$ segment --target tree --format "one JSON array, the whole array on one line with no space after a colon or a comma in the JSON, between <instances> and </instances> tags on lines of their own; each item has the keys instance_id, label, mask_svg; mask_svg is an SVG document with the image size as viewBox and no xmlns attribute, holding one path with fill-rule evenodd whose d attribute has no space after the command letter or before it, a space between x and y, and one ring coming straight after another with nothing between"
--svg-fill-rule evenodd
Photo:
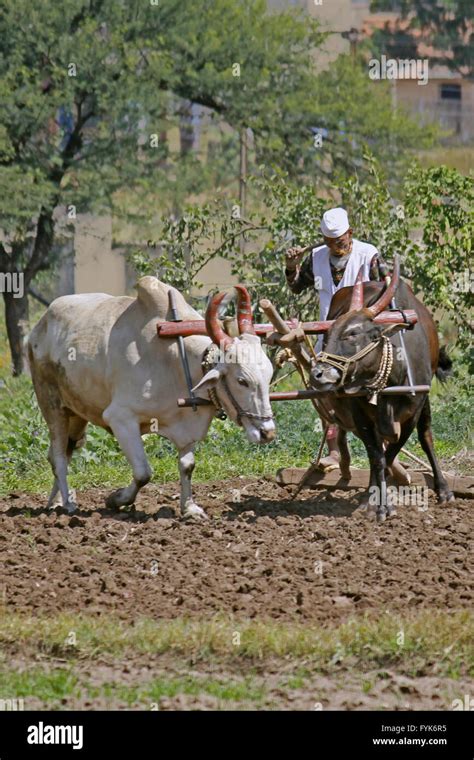
<instances>
[{"instance_id":1,"label":"tree","mask_svg":"<svg viewBox=\"0 0 474 760\"><path fill-rule=\"evenodd\" d=\"M258 160L278 163L294 176L309 172L321 177L328 165L345 164L351 171L364 134L373 131L374 150L385 150L388 134L394 147L421 146L424 136L414 123L391 114L383 88L375 91L363 70L355 67L347 86L343 78L350 76L347 64L338 62L329 72L318 74L313 65L314 52L323 39L315 21L293 12L267 15L265 0L195 0L184 8L181 0L160 0L159 5L139 0L64 0L60 5L54 0L46 0L32 7L28 0L4 0L0 13L0 97L0 184L2 188L0 274L23 277L23 297L6 286L3 293L14 374L22 372L22 344L28 318L28 290L37 273L51 266L54 237L67 226L58 224L61 209L66 223L81 211L117 208L127 219L134 219L139 198L148 200L144 213L151 214L149 198L156 187L191 182L202 188L203 182L195 161L187 151L174 163L160 136L168 124L170 102L180 99L206 106L237 131L246 126L253 130ZM311 128L323 125L329 131L323 160L314 147Z\"/></svg>"},{"instance_id":2,"label":"tree","mask_svg":"<svg viewBox=\"0 0 474 760\"><path fill-rule=\"evenodd\" d=\"M474 278L469 268L474 230L472 211L474 204L474 182L449 167L422 168L415 164L408 172L398 198L392 196L385 176L372 154L364 151L365 177L354 176L341 185L337 180L331 190L335 201L321 196L318 185L297 183L285 172L275 171L253 178L252 183L259 191L260 211L244 219L233 214L234 204L221 200L202 206L190 206L179 221L168 220L162 232L167 251L156 259L141 253L132 258L142 274L157 274L187 293L199 283L199 273L205 263L218 255L232 261L234 274L251 289L254 304L262 297L269 297L285 316L297 316L302 320L314 319L316 311L315 293L310 292L303 296L294 296L287 288L284 275L284 250L292 244L305 246L320 241L319 221L324 210L333 205L342 203L347 209L357 238L374 242L389 263L396 252L402 255L403 275L411 280L415 291L437 315L448 314L457 330L457 344L462 353L469 349L472 330L472 308L474 304ZM240 234L245 236L248 245L244 257L236 253Z\"/></svg>"},{"instance_id":3,"label":"tree","mask_svg":"<svg viewBox=\"0 0 474 760\"><path fill-rule=\"evenodd\" d=\"M137 142L144 119L159 125L163 97L153 85L152 79L140 71L139 49L136 44L141 25L132 23L133 13L119 3L103 0L86 3L68 0L60 5L48 0L33 10L27 0L8 0L0 11L0 36L2 48L0 90L2 105L0 117L0 184L2 191L1 225L5 238L0 247L0 269L1 273L23 277L23 294L21 298L4 288L7 329L12 354L14 375L22 371L22 342L28 315L28 289L36 274L50 264L59 206L66 207L69 219L92 205L97 208L109 207L113 193L118 187L152 173L157 160L150 140L142 146L142 161L137 161ZM137 76L140 80L140 103L136 96Z\"/></svg>"},{"instance_id":4,"label":"tree","mask_svg":"<svg viewBox=\"0 0 474 760\"><path fill-rule=\"evenodd\" d=\"M422 44L437 51L428 57L433 64L443 64L450 70L470 79L474 77L474 36L472 0L401 0L398 4L400 16L395 23L389 25L376 35L379 42L391 55L402 58L417 57L418 48ZM373 0L371 10L391 10L391 3L386 0Z\"/></svg>"},{"instance_id":5,"label":"tree","mask_svg":"<svg viewBox=\"0 0 474 760\"><path fill-rule=\"evenodd\" d=\"M144 54L148 65L155 69L160 86L190 101L209 107L236 129L247 127L254 132L257 163L276 164L294 176L311 172L322 176L325 163L344 161L352 168L362 141L371 138L374 152L381 153L393 146L393 157L403 147L418 147L429 142L431 136L404 113L392 109L389 87L379 82L376 88L368 77L366 64L363 56L355 62L348 56L343 56L328 68L319 68L318 49L326 38L315 19L295 9L268 14L265 0L195 0L184 14L181 0L163 0L160 11L151 21L145 47L152 51L159 36L169 52L169 67L165 73L151 55ZM313 130L320 128L324 131L323 150L315 149Z\"/></svg>"}]
</instances>

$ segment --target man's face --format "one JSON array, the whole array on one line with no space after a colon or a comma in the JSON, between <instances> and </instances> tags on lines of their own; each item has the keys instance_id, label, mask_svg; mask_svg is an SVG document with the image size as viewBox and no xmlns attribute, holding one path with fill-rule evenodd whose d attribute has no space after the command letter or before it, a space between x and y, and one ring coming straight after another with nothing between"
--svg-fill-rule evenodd
<instances>
[{"instance_id":1,"label":"man's face","mask_svg":"<svg viewBox=\"0 0 474 760\"><path fill-rule=\"evenodd\" d=\"M352 235L353 231L350 227L345 233L337 238L332 238L324 236L325 243L333 255L339 256L343 256L351 252L352 244Z\"/></svg>"}]
</instances>

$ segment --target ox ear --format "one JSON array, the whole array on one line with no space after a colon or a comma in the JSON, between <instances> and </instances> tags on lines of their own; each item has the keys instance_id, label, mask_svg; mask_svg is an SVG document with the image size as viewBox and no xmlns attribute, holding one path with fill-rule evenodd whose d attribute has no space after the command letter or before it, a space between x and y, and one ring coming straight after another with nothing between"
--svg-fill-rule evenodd
<instances>
[{"instance_id":1,"label":"ox ear","mask_svg":"<svg viewBox=\"0 0 474 760\"><path fill-rule=\"evenodd\" d=\"M199 390L206 390L210 388L214 388L222 375L222 371L216 368L211 368L203 377L192 389L193 393Z\"/></svg>"}]
</instances>

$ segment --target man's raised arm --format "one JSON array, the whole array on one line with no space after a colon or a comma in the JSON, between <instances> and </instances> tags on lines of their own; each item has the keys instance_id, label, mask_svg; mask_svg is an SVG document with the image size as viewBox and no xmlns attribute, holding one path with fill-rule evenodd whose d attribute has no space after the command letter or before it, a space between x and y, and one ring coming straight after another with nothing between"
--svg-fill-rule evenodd
<instances>
[{"instance_id":1,"label":"man's raised arm","mask_svg":"<svg viewBox=\"0 0 474 760\"><path fill-rule=\"evenodd\" d=\"M286 254L286 263L285 274L288 286L293 293L297 294L310 287L314 287L314 279L312 265L312 252L308 255L301 265L300 263L302 258L307 251L307 248L298 248L289 248Z\"/></svg>"}]
</instances>

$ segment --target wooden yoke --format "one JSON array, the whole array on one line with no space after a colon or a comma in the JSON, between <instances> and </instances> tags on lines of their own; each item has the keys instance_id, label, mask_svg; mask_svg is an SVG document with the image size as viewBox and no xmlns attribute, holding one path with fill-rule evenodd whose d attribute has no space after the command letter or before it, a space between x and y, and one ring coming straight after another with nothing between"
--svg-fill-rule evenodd
<instances>
[{"instance_id":1,"label":"wooden yoke","mask_svg":"<svg viewBox=\"0 0 474 760\"><path fill-rule=\"evenodd\" d=\"M261 299L259 303L261 309L270 320L277 332L277 335L283 335L280 342L274 333L271 338L275 336L274 341L282 345L293 355L296 368L301 378L306 389L310 391L309 373L311 369L311 357L300 342L302 333L304 339L304 332L301 328L296 320L292 320L290 325L281 318L273 304L267 299ZM321 451L326 438L328 425L331 421L328 417L328 411L324 409L324 403L317 399L312 395L310 397L312 405L318 414L324 421L324 426Z\"/></svg>"},{"instance_id":2,"label":"wooden yoke","mask_svg":"<svg viewBox=\"0 0 474 760\"><path fill-rule=\"evenodd\" d=\"M191 335L207 335L205 320L183 320L178 323L167 321L157 322L157 331L160 338L175 338L180 335L187 337ZM407 329L413 326L418 320L416 312L412 310L406 310L402 312L398 311L383 311L373 319L375 324L397 324L403 322L407 322ZM333 319L328 321L314 321L301 323L301 329L308 335L325 333L334 323ZM254 324L256 334L261 338L265 338L275 330L275 325L272 323ZM282 320L290 332L297 324L295 320Z\"/></svg>"},{"instance_id":3,"label":"wooden yoke","mask_svg":"<svg viewBox=\"0 0 474 760\"><path fill-rule=\"evenodd\" d=\"M271 334L267 336L267 342L271 345L275 343L290 347L293 354L297 362L297 367L306 386L307 382L303 372L298 368L298 363L305 369L309 371L311 367L311 361L309 356L303 347L298 344L298 338L297 334L298 326L295 319L292 325L283 320L270 300L266 299L261 299L259 305L274 327L276 331L277 335ZM278 336L285 336L284 342L280 343Z\"/></svg>"}]
</instances>

